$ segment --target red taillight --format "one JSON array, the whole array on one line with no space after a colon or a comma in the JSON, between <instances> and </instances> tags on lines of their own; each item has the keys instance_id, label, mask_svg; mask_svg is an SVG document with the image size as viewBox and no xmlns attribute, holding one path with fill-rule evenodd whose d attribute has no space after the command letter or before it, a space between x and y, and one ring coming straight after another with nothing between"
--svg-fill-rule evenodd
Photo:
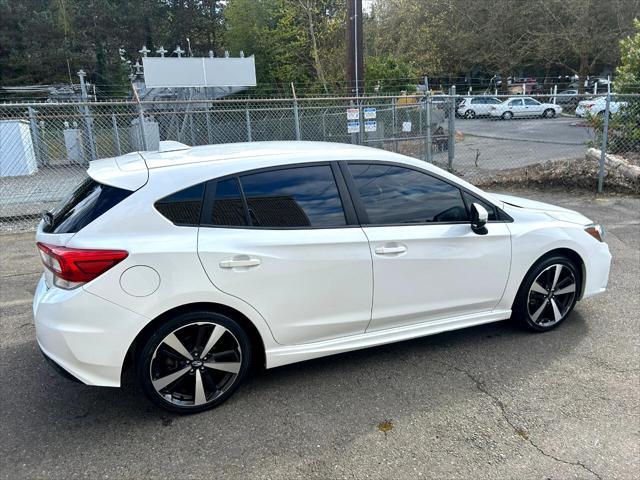
<instances>
[{"instance_id":1,"label":"red taillight","mask_svg":"<svg viewBox=\"0 0 640 480\"><path fill-rule=\"evenodd\" d=\"M584 106L587 108L591 108L594 104L595 103L586 103Z\"/></svg>"},{"instance_id":2,"label":"red taillight","mask_svg":"<svg viewBox=\"0 0 640 480\"><path fill-rule=\"evenodd\" d=\"M38 242L37 245L39 249L43 263L56 277L64 281L55 284L64 288L73 288L83 283L89 282L108 270L127 257L129 252L118 250L100 250L78 249L69 248L45 244Z\"/></svg>"}]
</instances>

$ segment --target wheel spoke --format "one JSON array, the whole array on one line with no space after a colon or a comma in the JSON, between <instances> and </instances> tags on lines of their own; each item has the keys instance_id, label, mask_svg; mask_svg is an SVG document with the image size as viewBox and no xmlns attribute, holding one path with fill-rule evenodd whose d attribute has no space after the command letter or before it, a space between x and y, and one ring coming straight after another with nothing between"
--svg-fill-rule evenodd
<instances>
[{"instance_id":1,"label":"wheel spoke","mask_svg":"<svg viewBox=\"0 0 640 480\"><path fill-rule=\"evenodd\" d=\"M190 370L190 366L187 366L173 373L155 380L153 380L153 384L157 391L159 391L175 381L184 375Z\"/></svg>"},{"instance_id":2,"label":"wheel spoke","mask_svg":"<svg viewBox=\"0 0 640 480\"><path fill-rule=\"evenodd\" d=\"M207 355L212 348L227 330L223 327L219 325L216 325L211 333L203 350L201 356L201 358Z\"/></svg>"},{"instance_id":3,"label":"wheel spoke","mask_svg":"<svg viewBox=\"0 0 640 480\"><path fill-rule=\"evenodd\" d=\"M562 295L575 292L576 288L576 287L575 283L574 283L555 291L555 295Z\"/></svg>"},{"instance_id":4,"label":"wheel spoke","mask_svg":"<svg viewBox=\"0 0 640 480\"><path fill-rule=\"evenodd\" d=\"M206 396L202 380L202 377L199 369L196 369L195 374L195 384L194 401L194 405L201 405L206 403Z\"/></svg>"},{"instance_id":5,"label":"wheel spoke","mask_svg":"<svg viewBox=\"0 0 640 480\"><path fill-rule=\"evenodd\" d=\"M558 263L555 267L554 279L553 280L552 284L551 289L555 289L556 286L562 270L563 266L559 264Z\"/></svg>"},{"instance_id":6,"label":"wheel spoke","mask_svg":"<svg viewBox=\"0 0 640 480\"><path fill-rule=\"evenodd\" d=\"M542 304L538 309L532 316L532 320L536 323L538 319L544 310L548 303L548 299L545 299Z\"/></svg>"},{"instance_id":7,"label":"wheel spoke","mask_svg":"<svg viewBox=\"0 0 640 480\"><path fill-rule=\"evenodd\" d=\"M164 339L163 343L164 343L189 360L193 360L193 357L173 332Z\"/></svg>"},{"instance_id":8,"label":"wheel spoke","mask_svg":"<svg viewBox=\"0 0 640 480\"><path fill-rule=\"evenodd\" d=\"M221 371L237 374L239 371L241 363L239 362L205 362L204 365L205 367Z\"/></svg>"},{"instance_id":9,"label":"wheel spoke","mask_svg":"<svg viewBox=\"0 0 640 480\"><path fill-rule=\"evenodd\" d=\"M548 290L543 287L539 284L537 280L532 284L531 289L531 291L533 291L537 293L539 293L546 296L548 294Z\"/></svg>"},{"instance_id":10,"label":"wheel spoke","mask_svg":"<svg viewBox=\"0 0 640 480\"><path fill-rule=\"evenodd\" d=\"M556 322L560 320L562 317L562 315L554 299L551 299L550 301L552 306L554 317L554 318Z\"/></svg>"}]
</instances>

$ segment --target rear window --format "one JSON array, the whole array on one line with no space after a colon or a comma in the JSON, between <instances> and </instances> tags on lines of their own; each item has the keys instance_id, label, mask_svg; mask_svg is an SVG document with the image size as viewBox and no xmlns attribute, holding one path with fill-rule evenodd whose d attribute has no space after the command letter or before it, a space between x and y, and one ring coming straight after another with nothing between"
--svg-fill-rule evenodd
<instances>
[{"instance_id":1,"label":"rear window","mask_svg":"<svg viewBox=\"0 0 640 480\"><path fill-rule=\"evenodd\" d=\"M99 183L88 177L64 200L52 211L43 213L44 226L43 231L47 233L61 234L70 233L76 233L129 196L132 191L106 185Z\"/></svg>"}]
</instances>

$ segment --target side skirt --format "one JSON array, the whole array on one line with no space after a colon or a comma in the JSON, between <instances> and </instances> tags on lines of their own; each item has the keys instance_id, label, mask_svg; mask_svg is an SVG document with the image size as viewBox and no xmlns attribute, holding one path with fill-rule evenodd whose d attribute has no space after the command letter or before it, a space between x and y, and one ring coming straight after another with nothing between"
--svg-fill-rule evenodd
<instances>
[{"instance_id":1,"label":"side skirt","mask_svg":"<svg viewBox=\"0 0 640 480\"><path fill-rule=\"evenodd\" d=\"M501 310L461 316L383 330L349 336L341 338L299 345L277 347L266 350L266 367L271 368L320 357L401 341L498 321L508 319L511 315L511 310Z\"/></svg>"}]
</instances>

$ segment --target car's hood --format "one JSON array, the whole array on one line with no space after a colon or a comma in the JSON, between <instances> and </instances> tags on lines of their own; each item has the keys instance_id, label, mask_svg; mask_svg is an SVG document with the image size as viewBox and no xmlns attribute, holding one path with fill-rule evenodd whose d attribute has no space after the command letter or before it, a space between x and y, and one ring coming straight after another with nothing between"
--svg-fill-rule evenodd
<instances>
[{"instance_id":1,"label":"car's hood","mask_svg":"<svg viewBox=\"0 0 640 480\"><path fill-rule=\"evenodd\" d=\"M584 225L592 223L591 220L578 212L555 205L510 195L499 194L491 193L493 197L506 204L506 208L511 207L544 213L557 220Z\"/></svg>"}]
</instances>

